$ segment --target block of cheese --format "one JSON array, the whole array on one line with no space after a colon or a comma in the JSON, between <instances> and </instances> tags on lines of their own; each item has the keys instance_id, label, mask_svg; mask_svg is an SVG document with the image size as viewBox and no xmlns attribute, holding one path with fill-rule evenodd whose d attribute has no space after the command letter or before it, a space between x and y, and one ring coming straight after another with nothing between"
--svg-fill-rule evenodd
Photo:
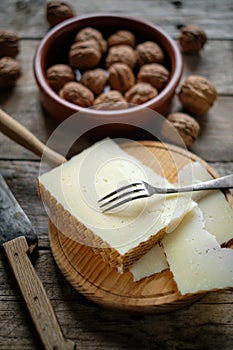
<instances>
[{"instance_id":1,"label":"block of cheese","mask_svg":"<svg viewBox=\"0 0 233 350\"><path fill-rule=\"evenodd\" d=\"M50 218L60 231L81 243L91 246L95 252L101 255L103 259L111 265L123 270L127 268L135 262L162 238L166 232L174 230L185 214L196 205L187 194L179 195L159 195L134 201L120 207L117 210L103 214L100 210L97 203L97 199L122 185L140 180L144 180L158 186L172 186L165 178L157 174L150 168L144 165L138 160L124 151L113 140L105 139L88 148L64 164L39 177L39 191L42 199L49 213Z\"/></svg>"},{"instance_id":2,"label":"block of cheese","mask_svg":"<svg viewBox=\"0 0 233 350\"><path fill-rule=\"evenodd\" d=\"M226 288L233 287L233 250L228 248L221 248L215 237L204 229L204 220L202 212L197 206L185 217L177 229L171 234L166 235L162 241L169 266L179 290L182 295Z\"/></svg>"}]
</instances>

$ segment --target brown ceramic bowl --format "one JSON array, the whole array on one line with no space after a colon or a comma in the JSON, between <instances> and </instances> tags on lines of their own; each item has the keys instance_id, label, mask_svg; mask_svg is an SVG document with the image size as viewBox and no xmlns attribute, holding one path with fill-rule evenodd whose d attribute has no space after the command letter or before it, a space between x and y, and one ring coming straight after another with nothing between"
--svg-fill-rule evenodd
<instances>
[{"instance_id":1,"label":"brown ceramic bowl","mask_svg":"<svg viewBox=\"0 0 233 350\"><path fill-rule=\"evenodd\" d=\"M34 58L34 72L36 80L40 90L40 96L43 107L54 119L60 122L76 112L80 111L87 115L92 119L101 119L101 122L108 122L114 118L114 122L134 124L136 118L142 118L141 111L149 108L158 112L163 115L166 115L168 111L177 86L181 78L183 65L182 57L179 48L169 35L155 25L132 17L109 14L95 14L81 17L75 17L65 21L55 27L47 33L40 43ZM116 110L114 111L87 109L71 103L61 98L51 89L46 80L46 72L47 68L56 63L67 63L68 52L70 47L74 40L75 34L84 27L93 27L101 31L105 38L117 30L124 29L132 31L136 35L137 43L149 40L157 42L162 48L165 54L166 59L165 63L171 73L170 80L164 89L154 98L143 104L132 107L125 110Z\"/></svg>"}]
</instances>

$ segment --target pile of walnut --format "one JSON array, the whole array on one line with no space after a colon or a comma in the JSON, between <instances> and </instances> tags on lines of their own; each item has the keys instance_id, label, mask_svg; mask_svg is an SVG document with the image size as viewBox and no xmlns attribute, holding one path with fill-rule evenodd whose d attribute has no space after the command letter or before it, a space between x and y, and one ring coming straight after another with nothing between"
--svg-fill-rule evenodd
<instances>
[{"instance_id":1,"label":"pile of walnut","mask_svg":"<svg viewBox=\"0 0 233 350\"><path fill-rule=\"evenodd\" d=\"M53 90L66 100L82 107L89 107L94 106L95 109L124 109L136 104L142 104L157 96L164 88L169 81L170 73L165 64L165 56L163 50L157 43L150 41L137 43L134 33L127 30L119 30L106 39L103 37L102 33L90 26L81 30L76 34L73 44L70 48L67 60L68 64L56 64L47 69L47 81ZM188 77L181 87L178 93L178 97L184 111L170 114L161 129L161 136L168 141L175 143L184 143L189 149L199 136L200 126L196 118L205 115L213 104L217 97L217 93L213 84L205 77L192 75ZM189 25L182 28L178 40L182 51L186 54L197 54L204 46L207 41L206 33L202 28L196 25ZM65 19L75 16L74 12L68 4L58 1L52 1L47 4L47 19L52 27ZM180 138L171 130L171 126L177 131Z\"/></svg>"},{"instance_id":2,"label":"pile of walnut","mask_svg":"<svg viewBox=\"0 0 233 350\"><path fill-rule=\"evenodd\" d=\"M47 73L47 80L52 89L61 97L68 101L83 107L88 107L93 106L97 109L122 109L127 108L132 104L142 104L158 95L168 82L170 74L169 70L165 66L165 56L163 51L157 43L150 41L143 42L137 44L135 35L131 32L127 30L120 30L114 33L105 39L100 31L90 27L87 27L80 30L75 36L73 45L70 48L67 59L68 64L57 64L48 68Z\"/></svg>"},{"instance_id":3,"label":"pile of walnut","mask_svg":"<svg viewBox=\"0 0 233 350\"><path fill-rule=\"evenodd\" d=\"M207 78L200 76L193 75L188 77L182 85L178 94L179 100L184 110L191 114L191 115L179 112L168 115L167 119L162 126L161 132L161 136L168 141L179 144L183 142L189 149L197 138L200 130L200 126L196 118L201 117L207 113L213 104L217 97L217 92L214 86ZM179 43L182 50L185 54L197 54L204 46L207 40L207 37L205 31L197 25L189 25L182 28L179 37ZM176 129L181 139L179 140L176 133L172 129L171 125Z\"/></svg>"},{"instance_id":4,"label":"pile of walnut","mask_svg":"<svg viewBox=\"0 0 233 350\"><path fill-rule=\"evenodd\" d=\"M5 89L12 88L21 74L21 66L19 62L15 58L19 52L19 37L14 31L6 29L7 30L0 30L0 88Z\"/></svg>"}]
</instances>

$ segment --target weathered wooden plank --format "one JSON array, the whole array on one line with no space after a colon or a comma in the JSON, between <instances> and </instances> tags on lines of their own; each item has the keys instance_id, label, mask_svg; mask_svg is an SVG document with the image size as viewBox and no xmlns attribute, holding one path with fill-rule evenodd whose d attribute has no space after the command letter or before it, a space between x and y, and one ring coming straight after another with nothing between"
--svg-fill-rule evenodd
<instances>
[{"instance_id":1,"label":"weathered wooden plank","mask_svg":"<svg viewBox=\"0 0 233 350\"><path fill-rule=\"evenodd\" d=\"M35 266L55 310L65 336L76 341L79 349L144 349L156 349L173 350L182 348L189 349L212 349L217 350L221 349L226 350L233 348L232 319L232 292L225 291L210 293L191 306L170 313L157 315L140 315L104 309L84 298L69 285L58 270L49 251L40 251L36 260ZM28 350L41 349L35 337L35 332L14 281L12 281L11 275L5 261L0 256L0 267L1 277L5 283L5 287L0 289L0 319L4 319L0 331L0 349L9 350L13 349L20 350L24 348Z\"/></svg>"},{"instance_id":2,"label":"weathered wooden plank","mask_svg":"<svg viewBox=\"0 0 233 350\"><path fill-rule=\"evenodd\" d=\"M192 148L192 151L209 162L223 161L227 162L233 160L233 151L232 153L233 145L233 132L232 111L231 107L232 99L223 97L217 100L214 106L206 116L200 120L201 130L200 135L196 142ZM220 158L219 160L216 158Z\"/></svg>"},{"instance_id":3,"label":"weathered wooden plank","mask_svg":"<svg viewBox=\"0 0 233 350\"><path fill-rule=\"evenodd\" d=\"M95 1L89 0L78 2L74 0L66 1L72 5L77 15L83 15L96 12L111 12L119 14L134 16L141 19L150 21L160 26L176 39L179 32L178 26L193 23L203 26L205 29L210 39L232 39L233 25L233 19L232 2L229 0L209 0L204 2L201 0L196 1L188 0L175 1L171 0L158 0L154 1L150 0L97 0ZM9 0L6 7L4 0L0 1L0 21L2 27L10 27L18 31L21 37L37 38L43 36L49 28L45 16L46 1L42 0L32 1L34 0Z\"/></svg>"},{"instance_id":4,"label":"weathered wooden plank","mask_svg":"<svg viewBox=\"0 0 233 350\"><path fill-rule=\"evenodd\" d=\"M232 151L233 141L233 127L232 118L233 102L232 98L226 97L219 97L217 101L206 117L201 120L201 133L198 139L192 148L192 151L201 157L208 161L216 162L217 161L233 161L233 155ZM10 110L11 114L37 136L41 141L46 141L51 131L50 128L52 124L55 129L56 124L43 116L38 105L38 101L34 103L31 109L28 109L23 102L24 98L18 105L15 98L16 104L11 104L10 108L5 108L6 111ZM15 144L6 137L1 134L0 137L0 159L38 159L29 152L25 150L20 146ZM176 98L172 111L177 111L182 108ZM48 128L44 125L49 121Z\"/></svg>"}]
</instances>

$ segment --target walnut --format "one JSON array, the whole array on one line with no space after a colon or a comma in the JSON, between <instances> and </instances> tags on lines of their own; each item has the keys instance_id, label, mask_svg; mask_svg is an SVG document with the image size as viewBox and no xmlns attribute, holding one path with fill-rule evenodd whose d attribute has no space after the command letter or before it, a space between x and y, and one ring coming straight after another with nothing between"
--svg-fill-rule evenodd
<instances>
[{"instance_id":1,"label":"walnut","mask_svg":"<svg viewBox=\"0 0 233 350\"><path fill-rule=\"evenodd\" d=\"M96 69L85 71L81 79L81 83L87 87L94 93L98 96L101 92L102 93L108 79L107 73L102 69L100 68L96 68Z\"/></svg>"},{"instance_id":2,"label":"walnut","mask_svg":"<svg viewBox=\"0 0 233 350\"><path fill-rule=\"evenodd\" d=\"M182 141L189 148L190 148L197 138L199 134L200 128L200 127L197 121L192 117L187 114L178 112L169 115L163 124L161 130L161 136L164 137L167 141L178 144L182 144ZM179 135L179 137L173 128L174 127L175 128ZM171 122L172 126L168 123Z\"/></svg>"},{"instance_id":3,"label":"walnut","mask_svg":"<svg viewBox=\"0 0 233 350\"><path fill-rule=\"evenodd\" d=\"M140 44L136 46L136 52L137 62L139 66L150 63L158 63L163 64L164 62L164 53L160 46L156 43L151 41L147 41Z\"/></svg>"},{"instance_id":4,"label":"walnut","mask_svg":"<svg viewBox=\"0 0 233 350\"><path fill-rule=\"evenodd\" d=\"M21 67L20 63L13 58L9 57L4 57L0 59L0 88L10 88L14 86L18 78L20 77L21 73Z\"/></svg>"},{"instance_id":5,"label":"walnut","mask_svg":"<svg viewBox=\"0 0 233 350\"><path fill-rule=\"evenodd\" d=\"M105 92L98 96L94 102L94 105L95 109L104 110L113 110L124 109L128 108L128 105L125 99L122 94L118 91L114 90L110 90L112 91Z\"/></svg>"},{"instance_id":6,"label":"walnut","mask_svg":"<svg viewBox=\"0 0 233 350\"><path fill-rule=\"evenodd\" d=\"M89 27L85 27L77 33L75 37L75 41L80 42L86 41L89 40L95 40L97 43L101 52L101 53L105 53L107 50L107 43L105 39L103 37L101 32L93 28Z\"/></svg>"},{"instance_id":7,"label":"walnut","mask_svg":"<svg viewBox=\"0 0 233 350\"><path fill-rule=\"evenodd\" d=\"M193 114L202 115L206 114L210 108L213 104L217 97L217 93L215 88L213 84L207 79L201 76L196 76L192 75L194 76L189 76L181 87L180 91L178 95L181 103L186 110Z\"/></svg>"},{"instance_id":8,"label":"walnut","mask_svg":"<svg viewBox=\"0 0 233 350\"><path fill-rule=\"evenodd\" d=\"M136 40L135 36L132 32L125 30L119 30L111 35L108 39L107 41L109 46L122 45L126 45L130 46L134 48L136 45Z\"/></svg>"},{"instance_id":9,"label":"walnut","mask_svg":"<svg viewBox=\"0 0 233 350\"><path fill-rule=\"evenodd\" d=\"M78 42L74 43L71 47L69 53L69 63L73 68L84 69L89 69L95 67L100 61L102 56L97 43L93 40L87 40L89 41Z\"/></svg>"},{"instance_id":10,"label":"walnut","mask_svg":"<svg viewBox=\"0 0 233 350\"><path fill-rule=\"evenodd\" d=\"M128 102L134 104L142 104L153 98L157 96L158 92L156 89L149 84L147 83L140 82L135 85L126 92L125 97L127 101Z\"/></svg>"},{"instance_id":11,"label":"walnut","mask_svg":"<svg viewBox=\"0 0 233 350\"><path fill-rule=\"evenodd\" d=\"M70 102L83 107L89 107L93 104L94 100L94 96L93 94L88 88L77 82L67 82L59 92L59 96Z\"/></svg>"},{"instance_id":12,"label":"walnut","mask_svg":"<svg viewBox=\"0 0 233 350\"><path fill-rule=\"evenodd\" d=\"M5 56L14 58L19 52L19 38L17 34L14 31L10 30L0 30L0 57L4 57Z\"/></svg>"},{"instance_id":13,"label":"walnut","mask_svg":"<svg viewBox=\"0 0 233 350\"><path fill-rule=\"evenodd\" d=\"M133 86L135 82L135 78L132 69L127 65L123 63L115 63L110 66L109 71L109 83L111 87L113 90L117 90L123 92L127 91L127 90Z\"/></svg>"},{"instance_id":14,"label":"walnut","mask_svg":"<svg viewBox=\"0 0 233 350\"><path fill-rule=\"evenodd\" d=\"M149 83L159 91L160 91L165 87L168 82L170 73L169 72L165 67L159 64L155 63L150 63L152 64L147 64L142 66L139 71L137 77L139 82L145 82Z\"/></svg>"},{"instance_id":15,"label":"walnut","mask_svg":"<svg viewBox=\"0 0 233 350\"><path fill-rule=\"evenodd\" d=\"M115 63L119 63L119 62L127 64L129 67L133 69L136 63L136 57L133 48L127 45L116 45L118 46L114 46L110 47L106 60L106 67L110 67L110 65Z\"/></svg>"},{"instance_id":16,"label":"walnut","mask_svg":"<svg viewBox=\"0 0 233 350\"><path fill-rule=\"evenodd\" d=\"M67 82L75 80L75 77L72 69L70 66L63 64L58 64L51 66L46 72L46 74L48 83L52 88L55 91L59 91Z\"/></svg>"},{"instance_id":17,"label":"walnut","mask_svg":"<svg viewBox=\"0 0 233 350\"><path fill-rule=\"evenodd\" d=\"M189 25L182 28L181 31L180 35L178 39L183 52L188 53L196 53L200 51L203 47L207 41L207 37L205 31L200 27L196 25Z\"/></svg>"},{"instance_id":18,"label":"walnut","mask_svg":"<svg viewBox=\"0 0 233 350\"><path fill-rule=\"evenodd\" d=\"M74 13L72 7L71 9L70 5L64 2L56 1L51 1L47 3L46 14L47 20L49 23L51 27L52 27L58 24L67 19L74 17Z\"/></svg>"}]
</instances>

